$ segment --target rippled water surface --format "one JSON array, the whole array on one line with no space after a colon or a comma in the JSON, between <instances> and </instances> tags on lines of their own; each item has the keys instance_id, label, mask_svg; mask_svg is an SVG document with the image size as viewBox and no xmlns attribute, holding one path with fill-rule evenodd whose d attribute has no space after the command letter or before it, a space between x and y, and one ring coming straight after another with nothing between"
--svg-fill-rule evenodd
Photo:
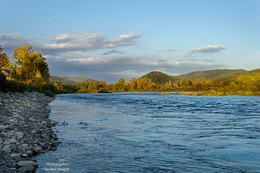
<instances>
[{"instance_id":1,"label":"rippled water surface","mask_svg":"<svg viewBox=\"0 0 260 173\"><path fill-rule=\"evenodd\" d=\"M51 151L36 157L39 164L38 172L161 172L260 172L260 96L237 96L215 97L199 97L172 95L158 95L158 93L144 93L143 95L134 93L115 93L111 94L82 94L58 95L52 105L51 119L61 122L66 121L68 125L60 125L54 128L57 133L59 139L62 143L56 151Z\"/></svg>"}]
</instances>

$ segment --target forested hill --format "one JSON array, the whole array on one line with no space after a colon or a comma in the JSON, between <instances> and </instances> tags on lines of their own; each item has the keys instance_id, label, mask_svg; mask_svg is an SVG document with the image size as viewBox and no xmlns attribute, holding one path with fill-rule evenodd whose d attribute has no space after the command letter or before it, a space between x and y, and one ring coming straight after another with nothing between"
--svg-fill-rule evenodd
<instances>
[{"instance_id":1,"label":"forested hill","mask_svg":"<svg viewBox=\"0 0 260 173\"><path fill-rule=\"evenodd\" d=\"M186 78L192 81L192 80L197 79L203 77L207 78L206 79L231 78L237 77L238 75L245 74L254 74L260 71L260 69L252 70L253 71L248 71L241 69L234 70L224 69L219 69L215 70L201 71L192 72L187 74L183 74L178 76L172 76L156 71L150 72L140 78L149 78L155 83L165 83L171 80L172 81L179 81L184 78Z\"/></svg>"},{"instance_id":2,"label":"forested hill","mask_svg":"<svg viewBox=\"0 0 260 173\"><path fill-rule=\"evenodd\" d=\"M241 69L234 70L224 69L215 69L217 70L200 71L198 71L190 73L177 76L176 77L177 80L181 80L182 78L186 78L191 80L191 81L198 78L205 77L207 79L211 79L216 78L221 76L230 75L239 75L244 73L248 71Z\"/></svg>"},{"instance_id":3,"label":"forested hill","mask_svg":"<svg viewBox=\"0 0 260 173\"><path fill-rule=\"evenodd\" d=\"M244 74L251 75L257 75L255 74L260 73L260 68L257 69L249 71L248 71Z\"/></svg>"},{"instance_id":4,"label":"forested hill","mask_svg":"<svg viewBox=\"0 0 260 173\"><path fill-rule=\"evenodd\" d=\"M83 82L86 83L95 81L94 80L89 78L76 76L68 76L62 77L54 76L50 76L50 78L51 82L58 81L60 81L65 84L79 84Z\"/></svg>"},{"instance_id":5,"label":"forested hill","mask_svg":"<svg viewBox=\"0 0 260 173\"><path fill-rule=\"evenodd\" d=\"M161 72L157 71L154 71L150 72L140 78L148 78L152 80L152 82L156 83L160 83L161 84L165 83L169 81L174 81L176 80L174 76L170 76Z\"/></svg>"}]
</instances>

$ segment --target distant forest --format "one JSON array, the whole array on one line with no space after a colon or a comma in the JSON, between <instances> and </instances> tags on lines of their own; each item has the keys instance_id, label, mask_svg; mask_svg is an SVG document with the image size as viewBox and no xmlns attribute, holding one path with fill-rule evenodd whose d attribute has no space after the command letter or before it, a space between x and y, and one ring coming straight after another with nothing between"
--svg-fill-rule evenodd
<instances>
[{"instance_id":1,"label":"distant forest","mask_svg":"<svg viewBox=\"0 0 260 173\"><path fill-rule=\"evenodd\" d=\"M199 71L177 76L172 76L156 71L151 72L139 78L131 78L127 83L124 78L119 78L117 83L113 84L109 84L105 81L95 81L91 79L82 77L64 77L50 76L47 62L38 51L33 51L30 45L25 44L13 50L13 57L17 61L13 63L0 46L0 67L1 71L7 69L11 74L7 77L4 73L0 73L0 91L6 92L11 91L23 92L24 91L38 91L50 96L55 96L55 94L78 93L99 93L122 92L177 92L183 95L210 96L222 96L231 94L246 95L260 95L260 69L249 71L239 69L239 70L217 69L219 70Z\"/></svg>"}]
</instances>

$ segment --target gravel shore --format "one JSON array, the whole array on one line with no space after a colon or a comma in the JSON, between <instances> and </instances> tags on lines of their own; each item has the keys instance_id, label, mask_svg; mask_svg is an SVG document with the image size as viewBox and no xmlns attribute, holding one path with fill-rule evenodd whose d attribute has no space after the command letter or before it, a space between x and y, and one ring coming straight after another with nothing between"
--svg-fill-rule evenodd
<instances>
[{"instance_id":1,"label":"gravel shore","mask_svg":"<svg viewBox=\"0 0 260 173\"><path fill-rule=\"evenodd\" d=\"M58 144L57 138L51 128L56 125L56 122L50 120L49 117L50 110L47 105L54 99L37 92L13 93L0 93L0 172L12 173L13 172L34 172L38 166L37 162L33 160L33 156L38 154L43 153L47 150L54 150Z\"/></svg>"}]
</instances>

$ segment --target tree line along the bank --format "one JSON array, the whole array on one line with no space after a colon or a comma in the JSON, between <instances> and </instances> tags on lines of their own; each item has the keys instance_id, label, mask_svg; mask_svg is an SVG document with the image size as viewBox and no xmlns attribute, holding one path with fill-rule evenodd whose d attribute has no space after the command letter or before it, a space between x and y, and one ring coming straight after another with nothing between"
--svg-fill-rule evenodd
<instances>
[{"instance_id":1,"label":"tree line along the bank","mask_svg":"<svg viewBox=\"0 0 260 173\"><path fill-rule=\"evenodd\" d=\"M149 78L131 78L127 84L124 78L119 78L117 83L113 84L109 84L105 81L97 81L85 83L67 85L59 81L55 81L51 84L48 66L45 58L37 51L33 51L31 45L25 44L13 50L13 57L16 61L14 64L6 55L0 45L0 69L7 69L11 72L10 76L10 80L6 80L5 76L0 72L0 91L17 91L21 92L26 91L37 91L45 93L46 95L53 96L56 94L65 93L98 93L121 92L181 92L192 91L192 95L225 95L229 94L252 95L260 95L260 72L252 75L241 75L235 78L229 78L224 76L221 80L215 80L207 79L204 77L199 78L192 81L186 78L176 81L171 80L165 83L155 83Z\"/></svg>"},{"instance_id":2,"label":"tree line along the bank","mask_svg":"<svg viewBox=\"0 0 260 173\"><path fill-rule=\"evenodd\" d=\"M10 60L6 53L4 52L2 47L0 45L0 70L8 70L10 74L8 81L3 73L0 73L0 91L4 92L11 91L15 92L34 91L42 92L50 96L54 96L59 91L51 83L49 77L49 72L48 65L45 58L37 51L33 51L31 45L25 44L13 50L13 54L12 56L15 62L10 61Z\"/></svg>"}]
</instances>

